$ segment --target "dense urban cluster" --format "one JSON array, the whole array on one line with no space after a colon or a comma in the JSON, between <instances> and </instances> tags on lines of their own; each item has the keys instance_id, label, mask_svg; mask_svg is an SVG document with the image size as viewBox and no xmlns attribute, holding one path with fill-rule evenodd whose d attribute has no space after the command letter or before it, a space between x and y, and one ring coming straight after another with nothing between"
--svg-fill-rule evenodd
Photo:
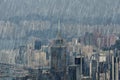
<instances>
[{"instance_id":1,"label":"dense urban cluster","mask_svg":"<svg viewBox=\"0 0 120 80\"><path fill-rule=\"evenodd\" d=\"M0 80L120 80L120 4L120 0L0 0Z\"/></svg>"},{"instance_id":2,"label":"dense urban cluster","mask_svg":"<svg viewBox=\"0 0 120 80\"><path fill-rule=\"evenodd\" d=\"M103 32L102 28L95 28L94 31L90 32L86 32L82 35L79 37L74 37L68 40L68 39L62 37L62 30L58 30L57 37L52 40L50 40L48 44L42 44L42 42L40 38L34 37L28 42L30 43L25 44L11 50L1 50L0 53L0 78L4 80L8 80L6 79L13 80L119 80L120 78L119 56L120 56L120 42L119 35L118 33L110 32L109 31Z\"/></svg>"}]
</instances>

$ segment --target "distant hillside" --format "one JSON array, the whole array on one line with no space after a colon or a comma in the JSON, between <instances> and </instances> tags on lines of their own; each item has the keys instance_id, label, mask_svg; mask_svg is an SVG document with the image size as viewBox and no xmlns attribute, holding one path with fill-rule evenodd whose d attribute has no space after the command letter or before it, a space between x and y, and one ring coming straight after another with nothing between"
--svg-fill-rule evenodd
<instances>
[{"instance_id":1,"label":"distant hillside","mask_svg":"<svg viewBox=\"0 0 120 80\"><path fill-rule=\"evenodd\" d=\"M58 24L58 20L62 21L61 22L61 26L62 36L68 40L74 37L79 37L85 33L86 31L91 32L95 30L93 29L100 28L104 28L102 29L101 29L103 34L107 34L108 32L108 30L112 32L110 33L119 33L120 29L119 27L120 23L120 0L0 0L0 49L6 49L13 48L17 46L25 44L30 40L31 40L31 37L37 37L41 39L43 43L43 44L56 37Z\"/></svg>"},{"instance_id":2,"label":"distant hillside","mask_svg":"<svg viewBox=\"0 0 120 80\"><path fill-rule=\"evenodd\" d=\"M79 22L82 24L111 24L109 23L119 24L120 18L120 0L86 0L48 0L50 1L46 0L0 0L0 19L8 19L17 21L21 19L25 19L29 20L32 19L39 20L37 19L48 20L56 21L57 19L61 19L66 22L67 20L68 22L70 21L74 23Z\"/></svg>"},{"instance_id":3,"label":"distant hillside","mask_svg":"<svg viewBox=\"0 0 120 80\"><path fill-rule=\"evenodd\" d=\"M18 24L20 24L18 23L25 20L30 21L48 21L52 23L57 23L59 20L63 23L71 23L75 24L78 23L76 24L89 25L106 25L115 24L119 24L120 26L120 21L119 23L120 19L120 15L115 15L113 20L113 17L93 17L95 18L90 17L86 17L79 19L75 18L71 18L67 17L69 18L66 18L62 17L64 18L59 18L55 16L42 16L38 14L30 14L26 16L14 16L7 19L3 19L6 21L10 20L8 21Z\"/></svg>"}]
</instances>

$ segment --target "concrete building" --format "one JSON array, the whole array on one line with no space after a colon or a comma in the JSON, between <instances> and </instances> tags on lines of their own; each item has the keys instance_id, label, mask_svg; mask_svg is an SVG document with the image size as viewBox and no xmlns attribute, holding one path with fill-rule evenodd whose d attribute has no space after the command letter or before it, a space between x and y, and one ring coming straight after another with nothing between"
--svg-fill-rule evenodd
<instances>
[{"instance_id":1,"label":"concrete building","mask_svg":"<svg viewBox=\"0 0 120 80\"><path fill-rule=\"evenodd\" d=\"M27 46L20 46L19 48L19 52L17 57L16 58L16 62L17 64L26 65L28 63L27 60L27 52L26 54L27 50Z\"/></svg>"},{"instance_id":2,"label":"concrete building","mask_svg":"<svg viewBox=\"0 0 120 80\"><path fill-rule=\"evenodd\" d=\"M41 48L41 41L38 39L36 39L34 45L34 49L36 50L40 50Z\"/></svg>"},{"instance_id":3,"label":"concrete building","mask_svg":"<svg viewBox=\"0 0 120 80\"><path fill-rule=\"evenodd\" d=\"M58 33L58 35L56 39L54 40L53 41L53 42L50 47L51 59L51 73L54 75L55 79L56 80L66 80L66 44L63 38L62 38L60 33Z\"/></svg>"},{"instance_id":4,"label":"concrete building","mask_svg":"<svg viewBox=\"0 0 120 80\"><path fill-rule=\"evenodd\" d=\"M112 70L111 74L112 72L111 76L112 76L111 80L119 80L119 55L117 54L119 54L117 50L116 49L114 54L116 54L112 56Z\"/></svg>"}]
</instances>

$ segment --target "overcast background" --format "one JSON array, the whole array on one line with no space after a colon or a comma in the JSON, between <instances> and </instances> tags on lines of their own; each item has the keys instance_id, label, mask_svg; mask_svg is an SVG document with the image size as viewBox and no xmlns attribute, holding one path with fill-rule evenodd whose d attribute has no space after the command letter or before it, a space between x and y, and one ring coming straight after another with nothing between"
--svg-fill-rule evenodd
<instances>
[{"instance_id":1,"label":"overcast background","mask_svg":"<svg viewBox=\"0 0 120 80\"><path fill-rule=\"evenodd\" d=\"M9 19L9 18L17 16L21 17L25 17L29 15L38 15L42 18L48 19L61 18L62 20L69 21L69 20L75 22L79 21L80 22L85 24L86 23L95 24L95 22L92 22L95 21L98 23L108 24L112 23L119 24L120 18L120 0L0 0L0 19ZM90 21L92 20L93 20L94 21ZM97 22L96 20L98 20Z\"/></svg>"},{"instance_id":2,"label":"overcast background","mask_svg":"<svg viewBox=\"0 0 120 80\"><path fill-rule=\"evenodd\" d=\"M108 32L113 33L120 33L120 4L120 0L0 0L0 49L12 49L26 44L32 40L34 36L35 37L40 38L43 44L56 37L57 30L58 26L58 23L59 19L61 23L60 27L61 25L62 36L68 40L73 38L76 37L78 38L86 32L93 32L96 27L103 28L102 31L103 34L107 34Z\"/></svg>"}]
</instances>

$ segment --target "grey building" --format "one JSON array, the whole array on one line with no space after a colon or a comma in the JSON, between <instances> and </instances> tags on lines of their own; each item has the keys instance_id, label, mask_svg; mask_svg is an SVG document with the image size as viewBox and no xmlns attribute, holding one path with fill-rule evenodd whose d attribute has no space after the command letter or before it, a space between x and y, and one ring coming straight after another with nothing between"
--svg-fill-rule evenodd
<instances>
[{"instance_id":1,"label":"grey building","mask_svg":"<svg viewBox=\"0 0 120 80\"><path fill-rule=\"evenodd\" d=\"M52 74L55 78L55 80L66 80L66 44L64 40L60 35L60 32L57 37L53 42L50 47L51 59L51 72Z\"/></svg>"}]
</instances>

